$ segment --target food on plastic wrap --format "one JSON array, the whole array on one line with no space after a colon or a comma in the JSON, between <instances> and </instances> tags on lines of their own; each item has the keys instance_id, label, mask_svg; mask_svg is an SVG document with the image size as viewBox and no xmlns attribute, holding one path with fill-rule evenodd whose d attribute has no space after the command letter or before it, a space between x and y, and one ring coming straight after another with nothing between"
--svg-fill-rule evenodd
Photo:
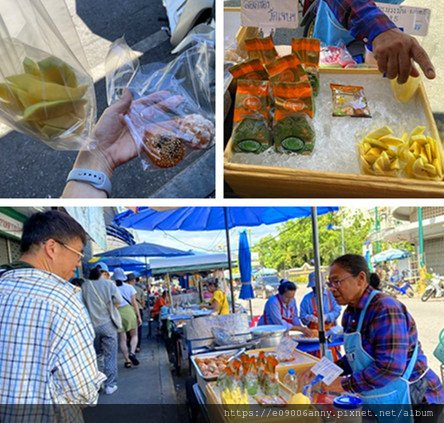
<instances>
[{"instance_id":1,"label":"food on plastic wrap","mask_svg":"<svg viewBox=\"0 0 444 423\"><path fill-rule=\"evenodd\" d=\"M120 97L123 88L128 87L134 96L129 112L123 117L132 137L138 148L144 169L149 170L154 167L163 169L175 167L183 162L185 158L196 150L205 150L213 145L215 137L214 112L214 33L196 35L192 40L192 45L167 64L161 63L151 63L140 68L134 53L126 44L124 39L117 40L112 46L108 54L106 63L107 77L107 93L108 101L114 101Z\"/></svg>"},{"instance_id":2,"label":"food on plastic wrap","mask_svg":"<svg viewBox=\"0 0 444 423\"><path fill-rule=\"evenodd\" d=\"M268 64L273 62L278 56L278 54L274 44L272 36L270 36L263 38L254 38L245 40L245 47L248 53L249 59L260 59L263 64Z\"/></svg>"},{"instance_id":3,"label":"food on plastic wrap","mask_svg":"<svg viewBox=\"0 0 444 423\"><path fill-rule=\"evenodd\" d=\"M269 78L272 82L295 82L304 81L308 80L308 76L303 67L300 61L296 55L292 54L280 58L276 60L272 63L266 66Z\"/></svg>"},{"instance_id":4,"label":"food on plastic wrap","mask_svg":"<svg viewBox=\"0 0 444 423\"><path fill-rule=\"evenodd\" d=\"M275 111L273 125L273 135L276 152L286 153L311 154L314 148L315 137L315 133L310 120L314 115L312 91L310 83L306 81L297 83L281 83L272 85L273 94L275 99Z\"/></svg>"},{"instance_id":5,"label":"food on plastic wrap","mask_svg":"<svg viewBox=\"0 0 444 423\"><path fill-rule=\"evenodd\" d=\"M262 62L258 59L252 59L234 66L229 69L229 71L235 79L256 80L268 80L268 74Z\"/></svg>"},{"instance_id":6,"label":"food on plastic wrap","mask_svg":"<svg viewBox=\"0 0 444 423\"><path fill-rule=\"evenodd\" d=\"M230 357L227 355L220 355L215 357L203 358L196 357L195 362L198 366L204 378L210 378L217 377L226 369L228 361Z\"/></svg>"},{"instance_id":7,"label":"food on plastic wrap","mask_svg":"<svg viewBox=\"0 0 444 423\"><path fill-rule=\"evenodd\" d=\"M311 38L293 38L291 43L292 49L292 53L296 55L304 66L309 78L313 90L313 94L316 98L319 92L319 72L320 50L320 40Z\"/></svg>"},{"instance_id":8,"label":"food on plastic wrap","mask_svg":"<svg viewBox=\"0 0 444 423\"><path fill-rule=\"evenodd\" d=\"M240 80L237 87L234 120L235 127L233 133L233 139L235 151L260 153L270 147L272 143L270 130L268 122L269 118L269 81L254 81Z\"/></svg>"},{"instance_id":9,"label":"food on plastic wrap","mask_svg":"<svg viewBox=\"0 0 444 423\"><path fill-rule=\"evenodd\" d=\"M350 54L344 44L336 46L322 46L320 54L320 63L322 67L340 66L343 68L356 65L356 62Z\"/></svg>"},{"instance_id":10,"label":"food on plastic wrap","mask_svg":"<svg viewBox=\"0 0 444 423\"><path fill-rule=\"evenodd\" d=\"M257 395L254 397L258 404L265 406L286 406L288 403L282 396L278 395Z\"/></svg>"},{"instance_id":11,"label":"food on plastic wrap","mask_svg":"<svg viewBox=\"0 0 444 423\"><path fill-rule=\"evenodd\" d=\"M372 175L389 176L405 176L416 179L441 181L443 179L442 158L437 142L434 138L425 135L425 126L417 126L410 134L404 132L401 137L396 137L390 127L386 126L370 133L362 139L359 145L359 149L361 168L364 173Z\"/></svg>"},{"instance_id":12,"label":"food on plastic wrap","mask_svg":"<svg viewBox=\"0 0 444 423\"><path fill-rule=\"evenodd\" d=\"M198 114L190 114L181 119L180 122L179 131L182 137L190 148L197 149L206 149L214 142L215 134L215 127L213 122Z\"/></svg>"},{"instance_id":13,"label":"food on plastic wrap","mask_svg":"<svg viewBox=\"0 0 444 423\"><path fill-rule=\"evenodd\" d=\"M403 84L399 84L396 79L391 80L390 83L394 96L400 103L408 103L413 97L417 91L419 87L421 81L421 77L414 77L410 76L407 81L407 82Z\"/></svg>"},{"instance_id":14,"label":"food on plastic wrap","mask_svg":"<svg viewBox=\"0 0 444 423\"><path fill-rule=\"evenodd\" d=\"M364 88L359 86L354 86L334 84L330 84L333 100L333 116L343 117L344 116L371 118L371 113L369 108L367 99L364 92Z\"/></svg>"}]
</instances>

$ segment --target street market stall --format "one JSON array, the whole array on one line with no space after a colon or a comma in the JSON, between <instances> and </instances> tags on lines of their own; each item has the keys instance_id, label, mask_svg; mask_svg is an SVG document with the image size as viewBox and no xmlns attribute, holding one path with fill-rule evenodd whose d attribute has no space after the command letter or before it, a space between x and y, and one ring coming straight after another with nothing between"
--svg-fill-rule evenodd
<instances>
[{"instance_id":1,"label":"street market stall","mask_svg":"<svg viewBox=\"0 0 444 423\"><path fill-rule=\"evenodd\" d=\"M326 65L325 52L318 39L293 39L291 45L274 45L272 36L261 37L249 28L240 28L236 40L228 40L226 54L226 86L232 97L233 127L225 152L225 179L236 194L246 197L421 197L440 197L444 194L442 145L423 83L417 78L402 86L383 77L376 68L358 66L345 62L340 65Z\"/></svg>"}]
</instances>

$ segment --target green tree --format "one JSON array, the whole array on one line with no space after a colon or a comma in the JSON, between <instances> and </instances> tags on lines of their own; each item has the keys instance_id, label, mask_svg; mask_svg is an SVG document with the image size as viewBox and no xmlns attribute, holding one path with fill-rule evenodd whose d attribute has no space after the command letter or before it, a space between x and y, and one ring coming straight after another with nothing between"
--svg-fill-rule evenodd
<instances>
[{"instance_id":1,"label":"green tree","mask_svg":"<svg viewBox=\"0 0 444 423\"><path fill-rule=\"evenodd\" d=\"M304 262L309 262L313 255L311 218L305 218L286 222L279 226L279 235L275 237L268 235L260 240L253 248L259 253L259 259L262 265L280 270L302 266ZM366 215L363 211L341 208L338 212L318 217L319 241L321 264L327 265L336 257L341 254L341 230L330 230L331 226L338 227L344 225L344 234L345 252L361 254L363 245L369 233L373 223L372 218Z\"/></svg>"}]
</instances>

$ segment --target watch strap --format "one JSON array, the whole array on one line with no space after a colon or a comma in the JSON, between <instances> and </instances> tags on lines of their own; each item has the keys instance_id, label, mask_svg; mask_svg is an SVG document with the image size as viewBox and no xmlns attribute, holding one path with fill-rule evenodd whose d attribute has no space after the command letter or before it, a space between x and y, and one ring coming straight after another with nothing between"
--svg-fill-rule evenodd
<instances>
[{"instance_id":1,"label":"watch strap","mask_svg":"<svg viewBox=\"0 0 444 423\"><path fill-rule=\"evenodd\" d=\"M109 198L111 195L112 184L108 176L104 173L99 171L88 169L80 169L76 168L71 170L67 178L66 182L75 181L87 183L99 190L105 191L105 192Z\"/></svg>"}]
</instances>

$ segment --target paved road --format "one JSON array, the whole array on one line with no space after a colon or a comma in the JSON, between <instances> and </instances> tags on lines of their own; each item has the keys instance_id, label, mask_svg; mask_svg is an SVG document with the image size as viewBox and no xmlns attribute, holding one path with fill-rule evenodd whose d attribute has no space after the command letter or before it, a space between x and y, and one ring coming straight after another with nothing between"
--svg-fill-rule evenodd
<instances>
[{"instance_id":1,"label":"paved road","mask_svg":"<svg viewBox=\"0 0 444 423\"><path fill-rule=\"evenodd\" d=\"M417 297L413 299L398 297L406 306L408 310L412 315L416 322L418 329L420 342L425 353L428 359L429 366L440 376L440 362L433 356L433 352L438 342L438 337L440 332L444 327L444 299L434 299L424 303ZM265 300L258 298L253 301L253 315L261 315L265 304ZM311 290L299 284L296 294L296 301L299 306L303 296Z\"/></svg>"},{"instance_id":2,"label":"paved road","mask_svg":"<svg viewBox=\"0 0 444 423\"><path fill-rule=\"evenodd\" d=\"M171 47L167 34L161 28L167 24L167 18L161 0L134 0L127 2L116 0L66 0L72 15L87 57L95 82L99 116L106 106L106 95L104 77L104 60L111 42L124 35L129 45L142 52L141 64L156 62L167 62L174 57L170 55ZM59 197L63 190L66 177L76 157L76 152L58 152L33 139L15 132L7 132L7 127L0 125L0 167L2 171L2 180L0 186L0 197L36 198ZM204 197L210 195L214 189L214 149L204 154L200 153L192 155L179 166L171 170L145 173L138 158L116 170L113 180L113 197L141 198L155 196L161 197L171 195ZM183 169L197 158L202 155L199 166L195 166L194 174L190 176ZM188 184L191 177L194 181L194 185Z\"/></svg>"}]
</instances>

